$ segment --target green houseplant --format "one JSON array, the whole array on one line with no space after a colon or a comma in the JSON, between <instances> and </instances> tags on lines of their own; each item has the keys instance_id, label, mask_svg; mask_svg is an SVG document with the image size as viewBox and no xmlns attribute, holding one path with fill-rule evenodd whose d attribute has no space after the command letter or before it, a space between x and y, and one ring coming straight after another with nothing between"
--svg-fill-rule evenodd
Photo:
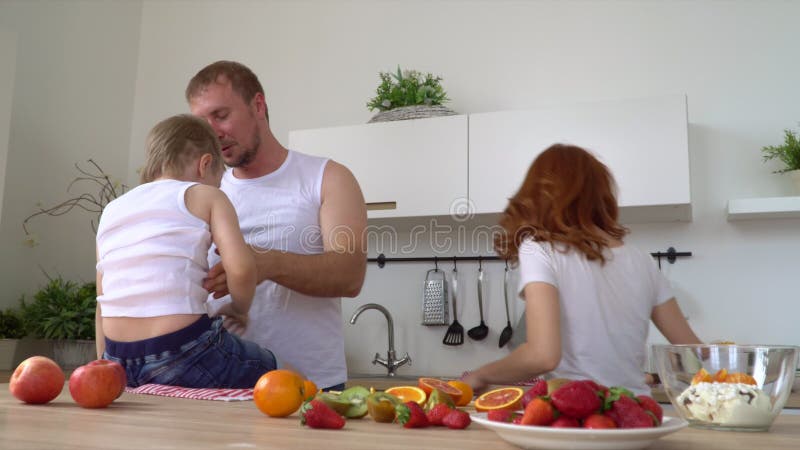
<instances>
[{"instance_id":1,"label":"green houseplant","mask_svg":"<svg viewBox=\"0 0 800 450\"><path fill-rule=\"evenodd\" d=\"M12 370L16 365L18 342L26 334L24 330L22 322L17 311L10 308L4 311L0 310L0 370Z\"/></svg>"},{"instance_id":2,"label":"green houseplant","mask_svg":"<svg viewBox=\"0 0 800 450\"><path fill-rule=\"evenodd\" d=\"M376 90L376 95L367 102L367 107L371 110L379 110L378 114L372 118L370 122L398 120L455 114L455 112L443 106L449 99L441 84L442 78L429 73L425 74L415 70L402 70L398 65L396 73L380 72L379 76L381 81Z\"/></svg>"},{"instance_id":3,"label":"green houseplant","mask_svg":"<svg viewBox=\"0 0 800 450\"><path fill-rule=\"evenodd\" d=\"M19 300L23 326L26 332L36 338L52 340L54 359L65 369L73 368L96 358L94 341L95 331L96 288L94 281L81 284L65 280L59 276L54 278L48 277L48 282L35 294L29 303L24 296Z\"/></svg>"},{"instance_id":4,"label":"green houseplant","mask_svg":"<svg viewBox=\"0 0 800 450\"><path fill-rule=\"evenodd\" d=\"M783 163L784 167L773 172L775 173L788 173L794 182L796 192L800 195L800 136L789 129L784 129L784 143L780 145L766 146L761 149L763 156L763 161L778 159Z\"/></svg>"}]
</instances>

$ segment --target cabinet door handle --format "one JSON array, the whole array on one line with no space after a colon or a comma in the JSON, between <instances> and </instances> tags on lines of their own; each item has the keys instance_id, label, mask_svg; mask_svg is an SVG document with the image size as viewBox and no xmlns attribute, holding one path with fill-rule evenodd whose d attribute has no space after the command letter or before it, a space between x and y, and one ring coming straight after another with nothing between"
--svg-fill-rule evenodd
<instances>
[{"instance_id":1,"label":"cabinet door handle","mask_svg":"<svg viewBox=\"0 0 800 450\"><path fill-rule=\"evenodd\" d=\"M368 211L383 210L393 210L397 209L397 201L390 201L388 202L366 202L366 208Z\"/></svg>"}]
</instances>

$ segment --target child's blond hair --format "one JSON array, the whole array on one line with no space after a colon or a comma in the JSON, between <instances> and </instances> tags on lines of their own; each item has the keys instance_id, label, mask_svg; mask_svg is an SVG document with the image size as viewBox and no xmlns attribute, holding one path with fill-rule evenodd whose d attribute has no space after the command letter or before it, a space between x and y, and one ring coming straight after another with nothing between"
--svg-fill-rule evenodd
<instances>
[{"instance_id":1,"label":"child's blond hair","mask_svg":"<svg viewBox=\"0 0 800 450\"><path fill-rule=\"evenodd\" d=\"M211 169L217 173L224 170L224 163L222 158L219 140L210 125L200 118L187 114L182 114L167 118L154 126L148 135L145 146L146 152L146 160L140 176L140 182L145 184L163 176L176 176L182 174L188 165L204 154L211 154Z\"/></svg>"}]
</instances>

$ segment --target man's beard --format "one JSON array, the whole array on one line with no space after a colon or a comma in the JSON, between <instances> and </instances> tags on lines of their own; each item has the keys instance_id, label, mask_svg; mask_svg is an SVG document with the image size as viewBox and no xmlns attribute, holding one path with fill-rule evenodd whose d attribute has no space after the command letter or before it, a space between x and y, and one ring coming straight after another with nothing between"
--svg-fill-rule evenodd
<instances>
[{"instance_id":1,"label":"man's beard","mask_svg":"<svg viewBox=\"0 0 800 450\"><path fill-rule=\"evenodd\" d=\"M253 146L249 148L242 147L244 151L234 160L230 161L226 161L226 165L233 168L238 167L244 167L251 163L255 158L257 154L259 147L261 143L260 136L255 133Z\"/></svg>"}]
</instances>

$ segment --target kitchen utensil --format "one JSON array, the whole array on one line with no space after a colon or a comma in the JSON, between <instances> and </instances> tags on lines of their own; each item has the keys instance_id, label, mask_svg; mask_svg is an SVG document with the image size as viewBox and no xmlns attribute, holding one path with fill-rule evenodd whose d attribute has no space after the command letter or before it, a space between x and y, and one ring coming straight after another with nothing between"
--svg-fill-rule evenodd
<instances>
[{"instance_id":1,"label":"kitchen utensil","mask_svg":"<svg viewBox=\"0 0 800 450\"><path fill-rule=\"evenodd\" d=\"M437 268L428 270L425 279L423 293L422 325L447 325L449 321L447 294L447 284L445 272Z\"/></svg>"},{"instance_id":2,"label":"kitchen utensil","mask_svg":"<svg viewBox=\"0 0 800 450\"><path fill-rule=\"evenodd\" d=\"M484 322L483 309L482 293L483 289L483 272L481 267L479 265L478 274L478 294L480 317L480 324L474 327L468 331L468 336L474 340L481 340L485 339L488 334L488 328Z\"/></svg>"},{"instance_id":3,"label":"kitchen utensil","mask_svg":"<svg viewBox=\"0 0 800 450\"><path fill-rule=\"evenodd\" d=\"M464 338L464 331L462 326L457 319L457 278L458 274L455 266L454 266L451 280L452 292L452 306L454 319L447 331L442 344L454 346L463 344Z\"/></svg>"},{"instance_id":4,"label":"kitchen utensil","mask_svg":"<svg viewBox=\"0 0 800 450\"><path fill-rule=\"evenodd\" d=\"M507 318L507 325L502 331L499 340L499 347L502 348L511 339L513 332L510 321L509 306L508 295L509 273L508 265L507 267L506 265L504 275L504 284L503 282L504 292L505 307Z\"/></svg>"}]
</instances>

